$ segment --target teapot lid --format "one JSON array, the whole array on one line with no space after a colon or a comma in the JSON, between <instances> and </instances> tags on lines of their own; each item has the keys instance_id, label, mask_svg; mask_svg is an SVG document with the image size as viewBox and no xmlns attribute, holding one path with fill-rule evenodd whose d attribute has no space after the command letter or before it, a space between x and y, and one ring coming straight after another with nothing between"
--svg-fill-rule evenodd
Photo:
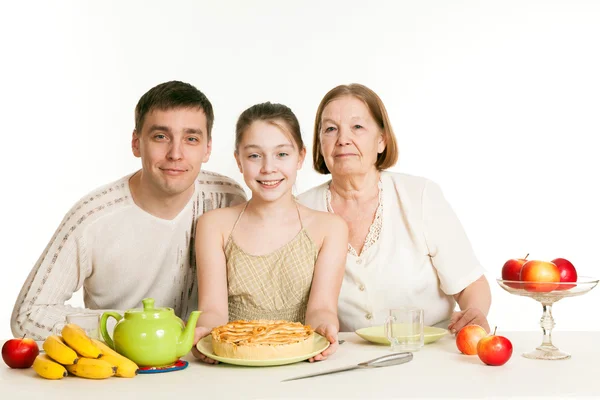
<instances>
[{"instance_id":1,"label":"teapot lid","mask_svg":"<svg viewBox=\"0 0 600 400\"><path fill-rule=\"evenodd\" d=\"M143 309L136 308L127 310L125 314L126 317L140 318L144 319L149 318L159 318L166 317L174 315L174 310L168 307L158 308L154 307L154 298L146 298L142 300Z\"/></svg>"}]
</instances>

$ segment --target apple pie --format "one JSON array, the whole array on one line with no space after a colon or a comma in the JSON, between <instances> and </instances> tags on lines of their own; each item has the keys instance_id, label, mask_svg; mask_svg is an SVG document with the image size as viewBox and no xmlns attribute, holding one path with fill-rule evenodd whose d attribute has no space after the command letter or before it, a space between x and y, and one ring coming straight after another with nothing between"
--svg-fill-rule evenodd
<instances>
[{"instance_id":1,"label":"apple pie","mask_svg":"<svg viewBox=\"0 0 600 400\"><path fill-rule=\"evenodd\" d=\"M211 332L214 354L222 357L251 360L265 360L287 358L303 355L311 352L313 348L314 336L314 330L308 325L304 325L298 322L291 322L283 320L255 320L249 321L237 320L215 328Z\"/></svg>"}]
</instances>

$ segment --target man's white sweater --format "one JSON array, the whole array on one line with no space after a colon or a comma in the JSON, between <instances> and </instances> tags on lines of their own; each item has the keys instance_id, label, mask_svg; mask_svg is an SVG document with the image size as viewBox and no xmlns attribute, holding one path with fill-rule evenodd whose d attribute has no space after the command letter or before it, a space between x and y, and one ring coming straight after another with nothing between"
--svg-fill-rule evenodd
<instances>
[{"instance_id":1,"label":"man's white sweater","mask_svg":"<svg viewBox=\"0 0 600 400\"><path fill-rule=\"evenodd\" d=\"M235 181L218 174L202 171L195 182L195 192L181 212L172 220L159 219L135 205L128 185L131 174L93 191L78 201L66 215L53 237L29 275L16 301L11 318L11 329L16 338L25 335L40 341L51 334L52 328L57 322L63 322L67 314L84 310L64 304L83 286L85 308L100 311L109 310L122 310L141 307L141 299L148 297L154 298L156 307L172 307L177 315L186 320L190 312L198 308L196 268L194 250L195 225L198 216L209 210L235 205L245 201L245 192Z\"/></svg>"}]
</instances>

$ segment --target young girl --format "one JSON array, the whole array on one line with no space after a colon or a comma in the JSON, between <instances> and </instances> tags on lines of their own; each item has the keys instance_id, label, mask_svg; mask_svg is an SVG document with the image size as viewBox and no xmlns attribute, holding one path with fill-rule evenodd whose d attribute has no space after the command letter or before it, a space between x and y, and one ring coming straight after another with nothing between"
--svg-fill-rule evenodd
<instances>
[{"instance_id":1,"label":"young girl","mask_svg":"<svg viewBox=\"0 0 600 400\"><path fill-rule=\"evenodd\" d=\"M253 194L249 201L238 206L211 211L198 218L195 241L198 278L199 308L202 312L196 330L196 341L209 334L211 329L234 320L250 320L259 319L296 321L310 325L330 341L331 346L309 361L323 360L337 349L338 320L337 303L343 277L347 249L348 229L342 218L330 213L315 211L297 203L291 191L306 154L297 118L289 108L281 104L264 103L250 107L240 115L236 127L235 156L239 169ZM196 356L206 362L216 362L195 351Z\"/></svg>"}]
</instances>

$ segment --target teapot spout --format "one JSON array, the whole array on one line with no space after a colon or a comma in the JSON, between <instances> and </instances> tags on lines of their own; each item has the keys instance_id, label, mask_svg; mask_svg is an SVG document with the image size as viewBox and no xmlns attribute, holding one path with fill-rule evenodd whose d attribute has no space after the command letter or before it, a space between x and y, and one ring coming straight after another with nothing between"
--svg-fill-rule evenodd
<instances>
[{"instance_id":1,"label":"teapot spout","mask_svg":"<svg viewBox=\"0 0 600 400\"><path fill-rule=\"evenodd\" d=\"M199 316L201 312L199 311L193 311L190 315L184 330L182 332L178 339L177 344L176 353L177 351L177 357L182 357L186 355L191 349L194 343L193 343L196 325Z\"/></svg>"}]
</instances>

